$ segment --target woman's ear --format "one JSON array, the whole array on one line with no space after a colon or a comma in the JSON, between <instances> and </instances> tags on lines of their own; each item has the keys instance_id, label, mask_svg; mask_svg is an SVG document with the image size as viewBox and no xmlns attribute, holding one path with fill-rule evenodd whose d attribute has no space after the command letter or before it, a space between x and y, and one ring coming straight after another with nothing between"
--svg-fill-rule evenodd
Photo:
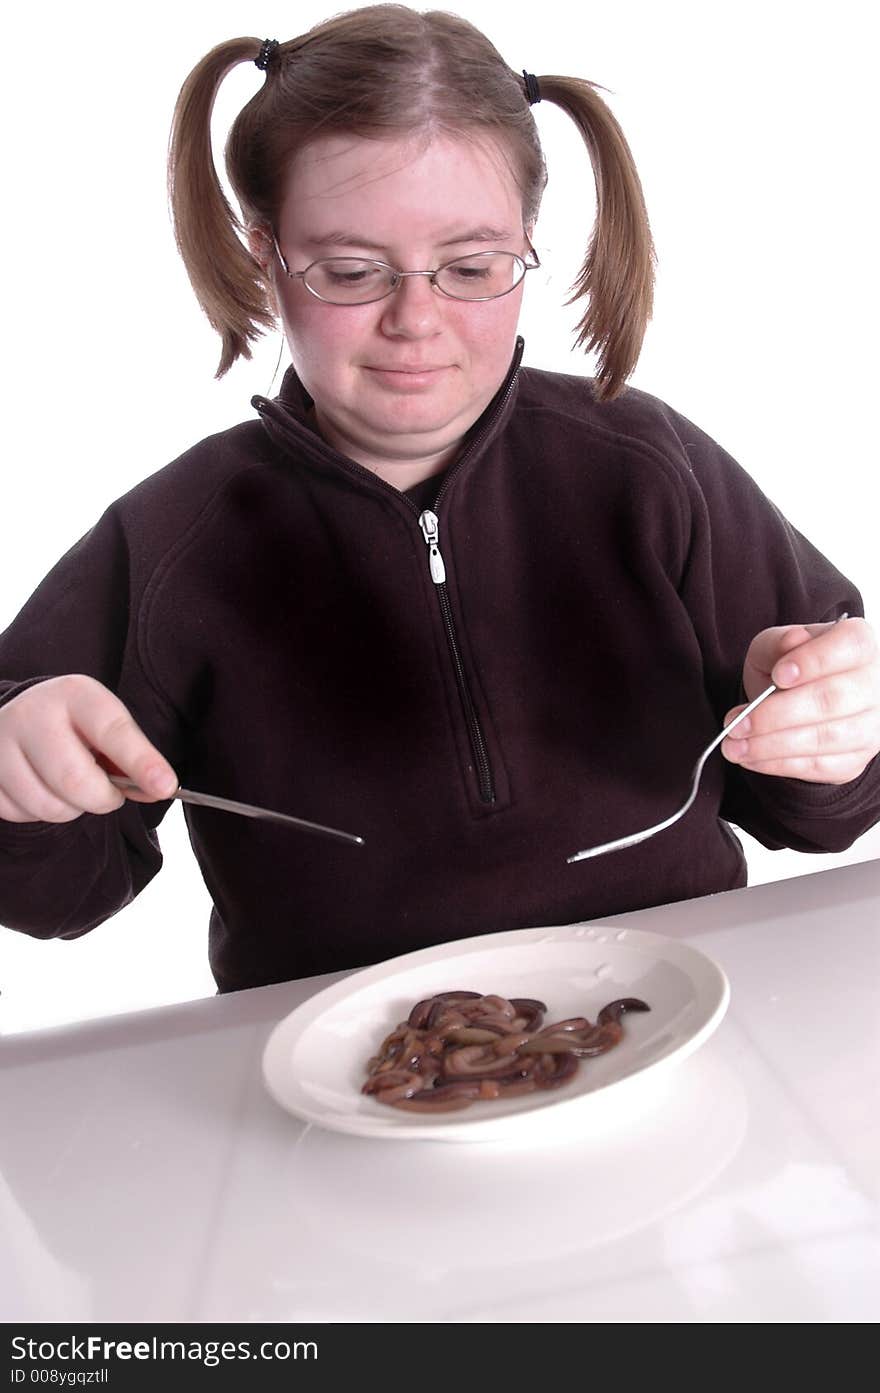
<instances>
[{"instance_id":1,"label":"woman's ear","mask_svg":"<svg viewBox=\"0 0 880 1393\"><path fill-rule=\"evenodd\" d=\"M276 318L280 318L281 312L277 292L275 269L275 249L271 233L266 227L254 226L246 229L246 235L248 248L253 258L260 266L265 282L270 311Z\"/></svg>"},{"instance_id":2,"label":"woman's ear","mask_svg":"<svg viewBox=\"0 0 880 1393\"><path fill-rule=\"evenodd\" d=\"M247 228L247 243L252 256L260 265L264 273L268 274L273 254L272 238L267 229L259 226Z\"/></svg>"}]
</instances>

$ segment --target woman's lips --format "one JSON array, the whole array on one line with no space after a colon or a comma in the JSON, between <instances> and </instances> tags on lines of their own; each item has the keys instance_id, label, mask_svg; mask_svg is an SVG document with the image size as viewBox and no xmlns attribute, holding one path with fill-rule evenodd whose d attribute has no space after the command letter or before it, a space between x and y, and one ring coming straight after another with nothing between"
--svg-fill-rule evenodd
<instances>
[{"instance_id":1,"label":"woman's lips","mask_svg":"<svg viewBox=\"0 0 880 1393\"><path fill-rule=\"evenodd\" d=\"M449 369L445 366L407 368L368 366L366 370L370 373L372 378L382 385L397 391L417 391L436 384Z\"/></svg>"}]
</instances>

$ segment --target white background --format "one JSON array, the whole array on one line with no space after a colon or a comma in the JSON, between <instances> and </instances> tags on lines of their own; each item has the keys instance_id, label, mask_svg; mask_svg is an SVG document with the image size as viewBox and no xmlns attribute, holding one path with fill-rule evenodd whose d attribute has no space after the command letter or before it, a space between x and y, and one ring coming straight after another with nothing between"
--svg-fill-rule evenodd
<instances>
[{"instance_id":1,"label":"white background","mask_svg":"<svg viewBox=\"0 0 880 1393\"><path fill-rule=\"evenodd\" d=\"M877 618L880 585L874 499L877 283L875 55L866 2L840 0L834 5L743 0L734 9L685 0L576 7L567 0L462 0L451 8L483 27L515 70L570 73L599 82L627 137L642 178L659 257L656 313L632 383L667 400L726 446L799 528L861 586L869 617ZM277 391L280 336L270 336L219 384L214 379L220 344L199 310L174 245L165 192L165 156L173 103L190 68L217 42L243 34L286 39L332 13L320 5L159 0L134 10L85 3L45 5L5 20L3 110L6 216L3 296L7 395L0 534L0 628L5 627L55 560L90 527L110 501L206 435L251 416L250 395ZM208 901L176 807L162 825L166 867L133 905L81 941L42 944L0 928L0 1033L213 993L206 958ZM551 176L535 242L549 272L530 276L522 322L527 364L589 373L591 363L569 350L576 311L562 307L592 223L592 178L586 151L565 116L546 104L535 109ZM767 852L747 841L753 882L878 855L880 828L839 859ZM214 114L217 157L232 118L264 79L249 63L228 76Z\"/></svg>"}]
</instances>

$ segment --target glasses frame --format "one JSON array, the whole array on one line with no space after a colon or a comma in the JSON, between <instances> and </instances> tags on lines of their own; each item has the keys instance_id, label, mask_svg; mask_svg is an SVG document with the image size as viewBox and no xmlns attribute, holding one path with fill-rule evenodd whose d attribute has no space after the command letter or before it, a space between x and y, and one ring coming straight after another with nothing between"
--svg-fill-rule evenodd
<instances>
[{"instance_id":1,"label":"glasses frame","mask_svg":"<svg viewBox=\"0 0 880 1393\"><path fill-rule=\"evenodd\" d=\"M349 256L343 257L339 256L318 258L300 271L291 271L281 251L273 230L272 241L282 268L290 280L302 280L306 290L322 303L330 304L340 307L349 307L376 303L394 294L406 277L427 276L436 292L459 303L483 303L503 297L511 292L521 284L529 270L540 268L541 263L530 242L526 255L535 258L530 262L526 261L525 256L497 249L454 258L433 270L413 271L404 271L376 258ZM345 301L330 300L321 295L310 286L305 279L311 269L318 264L341 261L358 261L381 267L392 273L394 280L388 290L367 300ZM500 254L509 255L522 267L522 272L518 278L508 289L491 296L469 297L453 295L437 283L436 276L442 271L459 261L471 261L484 257Z\"/></svg>"}]
</instances>

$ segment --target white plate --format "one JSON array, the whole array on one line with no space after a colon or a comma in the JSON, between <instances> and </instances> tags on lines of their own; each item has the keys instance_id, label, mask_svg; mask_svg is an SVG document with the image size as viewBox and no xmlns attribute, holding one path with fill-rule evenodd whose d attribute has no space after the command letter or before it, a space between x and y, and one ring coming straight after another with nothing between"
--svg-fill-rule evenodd
<instances>
[{"instance_id":1,"label":"white plate","mask_svg":"<svg viewBox=\"0 0 880 1393\"><path fill-rule=\"evenodd\" d=\"M466 939L411 953L363 970L315 995L278 1024L269 1038L262 1058L265 1086L280 1105L303 1120L332 1130L379 1138L468 1142L509 1140L537 1142L596 1130L638 1108L661 1087L660 1068L684 1059L709 1037L726 1013L730 989L722 969L707 956L686 943L641 930L582 924L515 931ZM650 1012L623 1016L624 1039L606 1055L581 1061L574 1080L558 1089L484 1103L434 1117L395 1109L361 1093L367 1061L417 1001L445 990L461 990L540 999L547 1005L546 1023L581 1014L593 1019L605 1004L620 997L637 996L650 1005Z\"/></svg>"}]
</instances>

